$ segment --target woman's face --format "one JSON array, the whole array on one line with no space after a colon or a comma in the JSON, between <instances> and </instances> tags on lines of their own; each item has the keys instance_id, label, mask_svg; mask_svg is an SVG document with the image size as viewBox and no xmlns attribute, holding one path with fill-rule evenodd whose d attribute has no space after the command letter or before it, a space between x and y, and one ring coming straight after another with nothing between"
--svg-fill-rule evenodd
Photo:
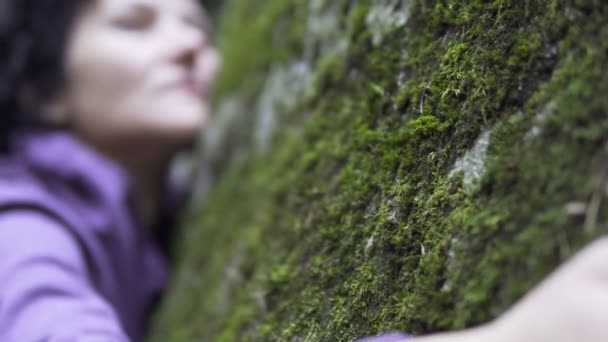
<instances>
[{"instance_id":1,"label":"woman's face","mask_svg":"<svg viewBox=\"0 0 608 342\"><path fill-rule=\"evenodd\" d=\"M95 0L85 7L74 26L68 48L66 61L67 83L65 91L60 98L64 112L52 115L50 119L66 125L84 140L114 157L152 160L167 157L191 142L200 130L205 127L209 114L208 93L218 66L218 55L210 44L208 23L202 9L196 0Z\"/></svg>"}]
</instances>

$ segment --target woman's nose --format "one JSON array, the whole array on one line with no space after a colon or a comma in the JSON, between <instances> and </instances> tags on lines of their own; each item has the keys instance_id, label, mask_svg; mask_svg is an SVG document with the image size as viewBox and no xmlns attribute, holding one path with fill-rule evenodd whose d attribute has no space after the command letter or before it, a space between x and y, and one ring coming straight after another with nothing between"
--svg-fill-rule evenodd
<instances>
[{"instance_id":1,"label":"woman's nose","mask_svg":"<svg viewBox=\"0 0 608 342\"><path fill-rule=\"evenodd\" d=\"M171 58L175 62L189 66L193 64L202 50L208 47L208 34L201 29L183 24L180 29L175 29L169 42L172 47Z\"/></svg>"}]
</instances>

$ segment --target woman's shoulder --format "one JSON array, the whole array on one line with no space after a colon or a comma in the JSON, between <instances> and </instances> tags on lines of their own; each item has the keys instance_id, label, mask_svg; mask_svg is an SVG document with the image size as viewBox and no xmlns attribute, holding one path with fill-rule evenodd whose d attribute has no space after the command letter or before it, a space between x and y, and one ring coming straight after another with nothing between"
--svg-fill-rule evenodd
<instances>
[{"instance_id":1,"label":"woman's shoulder","mask_svg":"<svg viewBox=\"0 0 608 342\"><path fill-rule=\"evenodd\" d=\"M5 206L9 206L14 202L41 202L49 201L53 196L44 186L42 180L23 163L12 156L2 156L0 159L0 209Z\"/></svg>"},{"instance_id":2,"label":"woman's shoulder","mask_svg":"<svg viewBox=\"0 0 608 342\"><path fill-rule=\"evenodd\" d=\"M31 211L44 214L53 218L65 225L78 225L76 217L71 211L66 208L65 202L61 195L48 187L43 177L37 174L26 165L16 158L2 156L0 159L0 215L8 213L12 211Z\"/></svg>"},{"instance_id":3,"label":"woman's shoulder","mask_svg":"<svg viewBox=\"0 0 608 342\"><path fill-rule=\"evenodd\" d=\"M11 154L0 156L0 209L10 207L27 205L50 211L67 219L76 219L80 215L95 215L97 222L100 216L111 216L111 202L116 202L126 197L129 188L125 176L111 162L103 159L73 136L67 132L54 131L48 132L23 133L15 136Z\"/></svg>"}]
</instances>

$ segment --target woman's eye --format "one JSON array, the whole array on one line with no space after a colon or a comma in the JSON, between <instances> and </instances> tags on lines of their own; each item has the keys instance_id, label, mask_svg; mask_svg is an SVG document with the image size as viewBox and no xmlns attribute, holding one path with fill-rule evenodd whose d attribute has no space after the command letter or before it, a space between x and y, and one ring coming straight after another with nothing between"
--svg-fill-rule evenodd
<instances>
[{"instance_id":1,"label":"woman's eye","mask_svg":"<svg viewBox=\"0 0 608 342\"><path fill-rule=\"evenodd\" d=\"M130 16L118 19L114 22L116 26L122 29L136 31L145 29L151 25L152 21L148 16L138 15L133 15L135 16Z\"/></svg>"}]
</instances>

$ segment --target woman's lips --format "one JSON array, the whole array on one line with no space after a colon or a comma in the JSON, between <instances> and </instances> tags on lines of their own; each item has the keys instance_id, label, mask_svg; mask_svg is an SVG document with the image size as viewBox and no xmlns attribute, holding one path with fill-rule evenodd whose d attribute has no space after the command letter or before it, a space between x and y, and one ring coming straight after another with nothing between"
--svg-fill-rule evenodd
<instances>
[{"instance_id":1,"label":"woman's lips","mask_svg":"<svg viewBox=\"0 0 608 342\"><path fill-rule=\"evenodd\" d=\"M200 92L199 88L193 78L187 78L182 80L177 83L177 86L190 92L198 95Z\"/></svg>"},{"instance_id":2,"label":"woman's lips","mask_svg":"<svg viewBox=\"0 0 608 342\"><path fill-rule=\"evenodd\" d=\"M193 95L200 96L201 94L201 87L199 83L192 77L185 77L171 84L170 83L169 88L175 89L187 92Z\"/></svg>"}]
</instances>

